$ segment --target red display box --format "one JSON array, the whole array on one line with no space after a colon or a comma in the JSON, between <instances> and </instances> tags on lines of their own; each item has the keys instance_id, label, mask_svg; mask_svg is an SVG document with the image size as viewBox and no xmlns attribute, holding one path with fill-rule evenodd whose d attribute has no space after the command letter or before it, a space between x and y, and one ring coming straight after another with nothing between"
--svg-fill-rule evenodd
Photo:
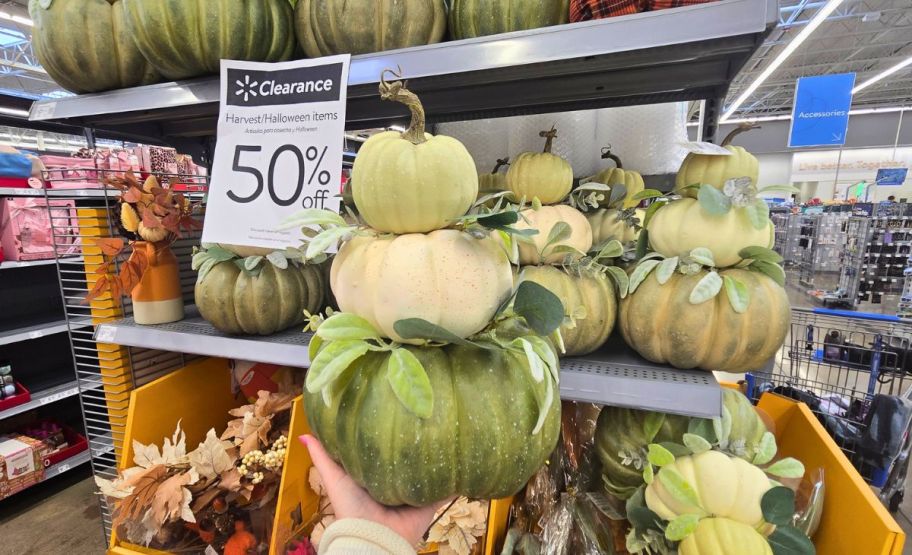
<instances>
[{"instance_id":1,"label":"red display box","mask_svg":"<svg viewBox=\"0 0 912 555\"><path fill-rule=\"evenodd\" d=\"M23 385L18 382L14 382L16 389L16 393L12 396L0 400L0 413L7 410L31 401L31 394Z\"/></svg>"},{"instance_id":2,"label":"red display box","mask_svg":"<svg viewBox=\"0 0 912 555\"><path fill-rule=\"evenodd\" d=\"M69 446L44 457L43 462L45 468L52 466L72 457L88 449L88 443L86 437L76 431L68 426L61 425L65 437Z\"/></svg>"}]
</instances>

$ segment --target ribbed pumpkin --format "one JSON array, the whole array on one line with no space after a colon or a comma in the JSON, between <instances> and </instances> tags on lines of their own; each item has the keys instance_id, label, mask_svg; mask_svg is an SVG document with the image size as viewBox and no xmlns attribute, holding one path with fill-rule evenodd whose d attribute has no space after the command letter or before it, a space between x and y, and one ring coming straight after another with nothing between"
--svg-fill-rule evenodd
<instances>
[{"instance_id":1,"label":"ribbed pumpkin","mask_svg":"<svg viewBox=\"0 0 912 555\"><path fill-rule=\"evenodd\" d=\"M616 209L598 209L594 211L586 213L586 217L590 224L592 231L594 245L599 245L613 239L625 243L636 241L639 235L635 227L628 225L624 220L620 218L621 212ZM642 224L644 220L645 216L645 210L637 210L636 214Z\"/></svg>"},{"instance_id":2,"label":"ribbed pumpkin","mask_svg":"<svg viewBox=\"0 0 912 555\"><path fill-rule=\"evenodd\" d=\"M761 500L763 496L772 486L769 479L761 469L742 459L716 451L706 451L699 454L679 457L672 463L660 468L655 479L646 487L645 498L647 506L661 518L670 521L683 514L726 517L750 526L757 526L763 523ZM667 481L660 476L664 472L675 472L690 485L695 494L693 502L677 498L666 485Z\"/></svg>"},{"instance_id":3,"label":"ribbed pumpkin","mask_svg":"<svg viewBox=\"0 0 912 555\"><path fill-rule=\"evenodd\" d=\"M667 257L684 255L695 248L704 247L712 251L715 263L718 267L728 267L739 263L742 258L737 254L747 246L773 247L774 231L772 222L768 220L764 228L758 229L753 226L745 209L734 207L722 215L713 215L705 211L697 200L690 198L683 198L666 205L656 211L648 223L648 236L652 249Z\"/></svg>"},{"instance_id":4,"label":"ribbed pumpkin","mask_svg":"<svg viewBox=\"0 0 912 555\"><path fill-rule=\"evenodd\" d=\"M29 0L29 12L34 24L32 31L32 44L40 64L58 84L75 93L86 93L138 86L157 82L162 79L140 52L126 28L124 17L124 3L118 0Z\"/></svg>"},{"instance_id":5,"label":"ribbed pumpkin","mask_svg":"<svg viewBox=\"0 0 912 555\"><path fill-rule=\"evenodd\" d=\"M636 206L641 202L632 198L646 188L643 177L637 172L623 169L620 167L605 169L591 178L590 181L601 183L611 186L618 185L622 185L626 188L626 193L623 200L612 203L610 207L631 208ZM607 201L603 204L608 205Z\"/></svg>"},{"instance_id":6,"label":"ribbed pumpkin","mask_svg":"<svg viewBox=\"0 0 912 555\"><path fill-rule=\"evenodd\" d=\"M602 466L603 485L607 493L626 500L644 483L643 474L643 466L646 460L646 450L649 444L667 442L681 443L683 434L687 432L690 418L676 415L610 406L604 406L597 421L594 443L595 449ZM640 461L639 469L634 461ZM628 464L624 464L624 459L629 459Z\"/></svg>"},{"instance_id":7,"label":"ribbed pumpkin","mask_svg":"<svg viewBox=\"0 0 912 555\"><path fill-rule=\"evenodd\" d=\"M123 0L126 13L127 31L132 34L139 49L161 74L170 79L183 79L220 72L220 59L274 62L292 59L295 47L292 6L286 0Z\"/></svg>"},{"instance_id":8,"label":"ribbed pumpkin","mask_svg":"<svg viewBox=\"0 0 912 555\"><path fill-rule=\"evenodd\" d=\"M569 16L569 0L454 0L451 5L449 19L450 34L457 39L461 39L544 27L566 23Z\"/></svg>"},{"instance_id":9,"label":"ribbed pumpkin","mask_svg":"<svg viewBox=\"0 0 912 555\"><path fill-rule=\"evenodd\" d=\"M772 555L773 551L765 538L751 526L726 518L717 517L701 519L697 525L696 530L679 544L678 549L679 555L728 555L737 553L739 555Z\"/></svg>"},{"instance_id":10,"label":"ribbed pumpkin","mask_svg":"<svg viewBox=\"0 0 912 555\"><path fill-rule=\"evenodd\" d=\"M395 233L422 233L445 227L453 220L465 214L475 201L478 194L478 175L474 160L462 144L454 138L443 136L433 136L424 132L424 111L417 96L405 89L399 81L391 83L381 80L381 95L383 99L403 102L412 112L411 126L404 132L387 131L373 135L360 149L352 171L352 185L354 200L361 216L369 226L380 231Z\"/></svg>"},{"instance_id":11,"label":"ribbed pumpkin","mask_svg":"<svg viewBox=\"0 0 912 555\"><path fill-rule=\"evenodd\" d=\"M432 415L424 420L405 410L387 381L387 353L370 352L347 368L339 379L339 401L327 408L320 393L312 394L305 391L304 400L309 424L331 455L340 460L346 471L378 501L388 505L425 505L456 495L486 499L506 497L516 493L545 461L555 446L560 426L560 403L553 402L541 431L532 435L539 415L536 399L546 396L546 382L536 383L530 378L526 357L505 351L448 345L443 347L408 347L427 371L434 397Z\"/></svg>"},{"instance_id":12,"label":"ribbed pumpkin","mask_svg":"<svg viewBox=\"0 0 912 555\"><path fill-rule=\"evenodd\" d=\"M516 282L533 281L545 287L560 299L568 316L580 314L573 327L562 325L560 329L567 356L575 356L589 354L603 345L614 329L617 312L617 300L614 286L607 276L600 274L590 274L574 275L561 268L550 266L526 266L521 268Z\"/></svg>"},{"instance_id":13,"label":"ribbed pumpkin","mask_svg":"<svg viewBox=\"0 0 912 555\"><path fill-rule=\"evenodd\" d=\"M738 134L756 127L748 124L744 124L733 130L723 141L721 145L733 154L728 156L706 155L690 153L686 156L676 176L675 190L681 194L693 198L697 198L698 188L683 189L695 184L708 184L718 189L722 190L727 180L746 176L750 178L754 186L758 185L759 163L756 157L741 147L729 145L733 138Z\"/></svg>"},{"instance_id":14,"label":"ribbed pumpkin","mask_svg":"<svg viewBox=\"0 0 912 555\"><path fill-rule=\"evenodd\" d=\"M618 326L626 343L643 357L653 362L670 364L678 368L744 372L761 368L781 346L789 327L790 313L789 303L785 290L770 278L757 272L738 269L720 271L721 276L729 275L748 286L750 302L746 312L739 314L734 311L724 291L706 302L694 305L689 302L690 293L706 272L702 271L694 275L685 275L675 272L664 285L660 285L653 271L634 292L621 301Z\"/></svg>"},{"instance_id":15,"label":"ribbed pumpkin","mask_svg":"<svg viewBox=\"0 0 912 555\"><path fill-rule=\"evenodd\" d=\"M295 28L298 41L308 57L319 57L334 54L363 54L436 43L441 41L446 29L446 8L444 0L299 0L295 12Z\"/></svg>"},{"instance_id":16,"label":"ribbed pumpkin","mask_svg":"<svg viewBox=\"0 0 912 555\"><path fill-rule=\"evenodd\" d=\"M220 331L231 334L269 335L305 321L304 310L314 313L323 307L325 281L321 270L317 265L291 266L284 270L277 268L270 263L264 263L259 275L251 275L239 269L232 259L215 265L195 286L195 303L202 317Z\"/></svg>"},{"instance_id":17,"label":"ribbed pumpkin","mask_svg":"<svg viewBox=\"0 0 912 555\"><path fill-rule=\"evenodd\" d=\"M513 226L518 229L537 229L539 233L530 237L533 243L519 242L519 265L560 264L565 260L567 253L557 252L552 252L553 246L562 245L571 246L584 253L589 251L593 245L592 230L584 215L575 208L565 205L554 205L552 206L543 206L537 210L533 209L527 209L522 212L522 218ZM558 222L564 222L570 226L571 234L569 238L557 242L548 248L543 257L541 252L547 244L549 235L552 229Z\"/></svg>"},{"instance_id":18,"label":"ribbed pumpkin","mask_svg":"<svg viewBox=\"0 0 912 555\"><path fill-rule=\"evenodd\" d=\"M521 154L513 161L506 177L506 185L508 190L512 191L517 201L523 198L529 201L537 197L543 205L553 204L561 202L571 190L573 181L573 172L568 162L562 158L551 153L552 143L558 133L553 127L550 131L542 131L539 135L547 140L542 153L536 153L526 152Z\"/></svg>"},{"instance_id":19,"label":"ribbed pumpkin","mask_svg":"<svg viewBox=\"0 0 912 555\"><path fill-rule=\"evenodd\" d=\"M500 171L501 168L509 164L509 158L498 159L496 165L490 173L483 173L479 174L479 193L493 191L502 191L507 190L506 183L506 173Z\"/></svg>"},{"instance_id":20,"label":"ribbed pumpkin","mask_svg":"<svg viewBox=\"0 0 912 555\"><path fill-rule=\"evenodd\" d=\"M395 321L408 318L421 318L441 326L463 338L482 330L491 320L500 304L512 291L512 271L507 256L500 245L490 238L476 239L465 233L454 230L439 230L426 234L410 234L398 236L359 236L344 244L335 257L331 272L331 286L341 311L354 313L365 319L386 337L401 340L394 330Z\"/></svg>"}]
</instances>

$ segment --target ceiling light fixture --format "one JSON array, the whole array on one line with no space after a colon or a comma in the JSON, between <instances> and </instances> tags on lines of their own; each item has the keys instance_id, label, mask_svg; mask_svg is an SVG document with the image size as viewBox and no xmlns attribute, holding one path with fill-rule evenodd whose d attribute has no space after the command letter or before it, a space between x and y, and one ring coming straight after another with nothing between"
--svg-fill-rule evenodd
<instances>
[{"instance_id":1,"label":"ceiling light fixture","mask_svg":"<svg viewBox=\"0 0 912 555\"><path fill-rule=\"evenodd\" d=\"M727 110L720 119L720 123L729 123L729 119L732 115L775 71L826 19L844 0L829 0L813 17L808 23L746 89Z\"/></svg>"},{"instance_id":2,"label":"ceiling light fixture","mask_svg":"<svg viewBox=\"0 0 912 555\"><path fill-rule=\"evenodd\" d=\"M858 85L851 91L853 95L873 84L891 75L912 64L912 55L906 59L900 62Z\"/></svg>"}]
</instances>

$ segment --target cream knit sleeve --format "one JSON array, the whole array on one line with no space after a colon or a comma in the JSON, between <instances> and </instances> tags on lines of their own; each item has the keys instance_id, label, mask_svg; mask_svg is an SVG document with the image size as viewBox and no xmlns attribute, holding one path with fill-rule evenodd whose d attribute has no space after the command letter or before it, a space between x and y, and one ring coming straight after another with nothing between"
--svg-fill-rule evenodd
<instances>
[{"instance_id":1,"label":"cream knit sleeve","mask_svg":"<svg viewBox=\"0 0 912 555\"><path fill-rule=\"evenodd\" d=\"M326 529L320 541L319 550L319 555L415 555L416 551L406 540L388 528L378 523L360 519L343 519L334 522Z\"/></svg>"}]
</instances>

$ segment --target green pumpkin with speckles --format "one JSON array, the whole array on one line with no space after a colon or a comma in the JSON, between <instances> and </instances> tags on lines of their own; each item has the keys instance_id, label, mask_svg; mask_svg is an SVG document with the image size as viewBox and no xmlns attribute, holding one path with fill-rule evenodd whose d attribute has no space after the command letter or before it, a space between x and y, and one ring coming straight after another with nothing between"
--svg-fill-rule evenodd
<instances>
[{"instance_id":1,"label":"green pumpkin with speckles","mask_svg":"<svg viewBox=\"0 0 912 555\"><path fill-rule=\"evenodd\" d=\"M303 393L309 425L327 450L372 497L382 504L422 506L456 495L482 499L503 498L517 493L545 461L556 445L560 424L560 406L556 384L552 383L554 400L539 432L532 434L539 417L537 398L544 398L550 377L534 383L525 356L499 348L491 350L467 346L424 347L407 345L407 349L416 356L426 370L434 394L431 417L422 419L409 412L396 396L386 377L389 352L369 352L349 366L333 385L337 395L331 406L326 406L322 393Z\"/></svg>"}]
</instances>

